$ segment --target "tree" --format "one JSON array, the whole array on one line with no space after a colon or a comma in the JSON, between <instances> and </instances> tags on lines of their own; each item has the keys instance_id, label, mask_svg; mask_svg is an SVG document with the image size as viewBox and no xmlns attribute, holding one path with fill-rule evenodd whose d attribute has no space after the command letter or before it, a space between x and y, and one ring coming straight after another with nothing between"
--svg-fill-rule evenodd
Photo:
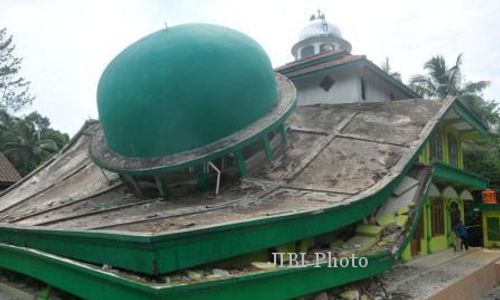
<instances>
[{"instance_id":1,"label":"tree","mask_svg":"<svg viewBox=\"0 0 500 300\"><path fill-rule=\"evenodd\" d=\"M15 112L24 107L31 104L34 98L30 93L30 82L19 75L21 68L22 59L14 55L15 46L13 43L13 35L8 36L5 28L0 29L0 108L6 110Z\"/></svg>"},{"instance_id":2,"label":"tree","mask_svg":"<svg viewBox=\"0 0 500 300\"><path fill-rule=\"evenodd\" d=\"M392 71L389 61L389 59L390 58L386 57L385 61L381 63L381 69L397 80L402 82L401 75L399 72Z\"/></svg>"},{"instance_id":3,"label":"tree","mask_svg":"<svg viewBox=\"0 0 500 300\"><path fill-rule=\"evenodd\" d=\"M463 103L467 106L493 129L497 129L500 125L499 104L492 100L484 100L481 93L489 86L489 81L466 82L462 71L463 57L460 53L457 58L454 64L450 66L446 61L443 56L439 55L434 56L424 64L425 75L415 75L410 80L410 87L424 98L437 99L441 99L449 95L455 96ZM500 182L500 138L493 137L489 137L472 143L468 143L464 144L464 158L465 168L475 173L491 179L494 182Z\"/></svg>"},{"instance_id":4,"label":"tree","mask_svg":"<svg viewBox=\"0 0 500 300\"><path fill-rule=\"evenodd\" d=\"M472 97L476 98L481 96L482 91L489 85L489 81L468 82L464 82L464 78L461 70L462 64L462 53L457 58L455 64L451 66L447 64L443 56L439 55L434 56L424 64L424 69L428 73L424 75L414 75L410 80L409 86L416 92L425 98L437 99L441 99L447 96Z\"/></svg>"},{"instance_id":5,"label":"tree","mask_svg":"<svg viewBox=\"0 0 500 300\"><path fill-rule=\"evenodd\" d=\"M69 140L69 136L51 128L50 127L50 121L36 112L34 112L22 118L13 117L4 111L0 111L0 149L14 165L21 174L25 175L35 168L41 163L49 158L64 146Z\"/></svg>"},{"instance_id":6,"label":"tree","mask_svg":"<svg viewBox=\"0 0 500 300\"><path fill-rule=\"evenodd\" d=\"M49 119L41 115L37 112L33 112L23 117L17 117L12 114L24 107L31 104L34 98L30 93L30 82L19 75L21 68L22 59L14 55L15 48L12 35L8 36L5 28L0 30L0 143L0 149L14 165L19 172L23 175L28 173L63 147L69 140L69 136L51 128Z\"/></svg>"}]
</instances>

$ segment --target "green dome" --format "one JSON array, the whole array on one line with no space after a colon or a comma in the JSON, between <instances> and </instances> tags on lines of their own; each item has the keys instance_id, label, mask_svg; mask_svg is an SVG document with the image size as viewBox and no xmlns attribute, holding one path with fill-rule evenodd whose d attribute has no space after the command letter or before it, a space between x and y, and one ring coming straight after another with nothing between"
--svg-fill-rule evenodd
<instances>
[{"instance_id":1,"label":"green dome","mask_svg":"<svg viewBox=\"0 0 500 300\"><path fill-rule=\"evenodd\" d=\"M277 102L277 90L274 73L268 56L258 43L248 36L229 28L206 24L186 24L158 31L143 38L123 50L106 68L99 81L97 96L99 116L107 146L110 150L127 157L147 157L164 156L198 148L226 137L245 128L271 111Z\"/></svg>"}]
</instances>

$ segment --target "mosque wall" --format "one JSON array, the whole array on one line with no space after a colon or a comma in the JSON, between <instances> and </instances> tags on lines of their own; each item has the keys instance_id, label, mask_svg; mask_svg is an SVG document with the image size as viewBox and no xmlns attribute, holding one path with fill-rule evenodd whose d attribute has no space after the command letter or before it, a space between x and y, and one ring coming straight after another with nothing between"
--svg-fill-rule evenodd
<instances>
[{"instance_id":1,"label":"mosque wall","mask_svg":"<svg viewBox=\"0 0 500 300\"><path fill-rule=\"evenodd\" d=\"M293 79L293 83L295 84L297 91L298 105L309 105L319 103L327 103L331 104L340 103L348 103L357 102L361 100L359 85L359 78L352 72L335 72L335 74L315 74L312 76ZM327 91L319 85L328 76L335 81L333 85Z\"/></svg>"}]
</instances>

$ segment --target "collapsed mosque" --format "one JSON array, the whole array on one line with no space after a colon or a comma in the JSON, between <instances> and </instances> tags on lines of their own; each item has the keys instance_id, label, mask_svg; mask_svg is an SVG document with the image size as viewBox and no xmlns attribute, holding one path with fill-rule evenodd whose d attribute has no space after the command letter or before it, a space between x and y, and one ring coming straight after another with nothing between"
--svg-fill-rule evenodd
<instances>
[{"instance_id":1,"label":"collapsed mosque","mask_svg":"<svg viewBox=\"0 0 500 300\"><path fill-rule=\"evenodd\" d=\"M373 276L391 268L397 261L448 249L456 222L464 219L464 211L476 191L488 188L488 180L464 170L462 145L488 133L488 127L463 104L451 97L437 101L421 100L414 92L361 55L351 55L351 46L337 27L318 14L302 32L292 51L296 61L274 69L265 51L252 38L226 27L204 24L179 25L150 34L126 48L111 61L101 77L97 91L99 120L88 120L67 146L58 154L0 195L0 267L35 278L74 295L90 299L287 299L316 292ZM321 257L320 265L329 265L328 256L316 253L328 253L336 258L362 256L368 260L366 267L316 268L314 258ZM274 253L305 253L305 266L298 268L280 268L272 258Z\"/></svg>"}]
</instances>

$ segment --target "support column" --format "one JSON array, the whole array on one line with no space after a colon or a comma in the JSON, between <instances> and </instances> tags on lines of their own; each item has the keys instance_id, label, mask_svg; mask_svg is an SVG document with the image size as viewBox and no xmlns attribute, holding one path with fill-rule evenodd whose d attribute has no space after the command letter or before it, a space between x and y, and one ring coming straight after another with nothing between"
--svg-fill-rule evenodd
<instances>
[{"instance_id":1,"label":"support column","mask_svg":"<svg viewBox=\"0 0 500 300\"><path fill-rule=\"evenodd\" d=\"M140 198L144 198L142 191L137 183L133 177L129 175L122 175L123 179L133 187L137 194Z\"/></svg>"},{"instance_id":2,"label":"support column","mask_svg":"<svg viewBox=\"0 0 500 300\"><path fill-rule=\"evenodd\" d=\"M237 149L234 153L240 173L241 176L243 177L247 175L248 175L248 168L242 152L241 149Z\"/></svg>"},{"instance_id":3,"label":"support column","mask_svg":"<svg viewBox=\"0 0 500 300\"><path fill-rule=\"evenodd\" d=\"M165 198L166 196L166 187L163 180L159 177L158 176L154 176L156 185L159 193L162 198Z\"/></svg>"},{"instance_id":4,"label":"support column","mask_svg":"<svg viewBox=\"0 0 500 300\"><path fill-rule=\"evenodd\" d=\"M207 176L204 171L204 166L202 165L197 165L195 168L197 174L198 180L198 184L199 188L202 192L206 192L208 189L208 181Z\"/></svg>"},{"instance_id":5,"label":"support column","mask_svg":"<svg viewBox=\"0 0 500 300\"><path fill-rule=\"evenodd\" d=\"M426 238L428 254L431 254L432 252L431 246L432 234L432 225L431 223L432 221L430 209L430 200L429 197L426 201L426 211L425 209L427 219L426 226L427 230L427 234Z\"/></svg>"},{"instance_id":6,"label":"support column","mask_svg":"<svg viewBox=\"0 0 500 300\"><path fill-rule=\"evenodd\" d=\"M286 128L284 123L282 123L279 127L279 131L282 138L282 142L284 146L285 145L287 144L287 135Z\"/></svg>"},{"instance_id":7,"label":"support column","mask_svg":"<svg viewBox=\"0 0 500 300\"><path fill-rule=\"evenodd\" d=\"M271 146L270 141L267 134L266 134L263 139L263 142L265 155L268 161L272 161L273 157L273 151Z\"/></svg>"}]
</instances>

